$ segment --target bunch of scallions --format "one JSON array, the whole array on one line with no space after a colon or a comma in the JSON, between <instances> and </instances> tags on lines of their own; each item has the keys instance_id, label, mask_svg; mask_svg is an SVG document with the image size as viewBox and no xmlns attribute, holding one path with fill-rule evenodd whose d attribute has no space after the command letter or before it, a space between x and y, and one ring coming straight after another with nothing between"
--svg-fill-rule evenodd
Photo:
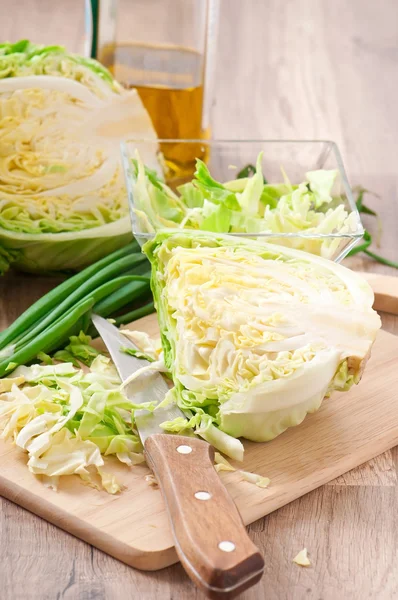
<instances>
[{"instance_id":1,"label":"bunch of scallions","mask_svg":"<svg viewBox=\"0 0 398 600\"><path fill-rule=\"evenodd\" d=\"M0 333L0 378L14 370L17 366L29 363L44 353L49 354L65 347L70 337L81 333L93 333L90 315L92 311L106 318L112 318L117 326L123 323L127 323L154 311L150 289L150 266L145 256L141 253L139 245L134 241L105 257L66 280L41 298L30 307L5 330Z\"/></svg>"}]
</instances>

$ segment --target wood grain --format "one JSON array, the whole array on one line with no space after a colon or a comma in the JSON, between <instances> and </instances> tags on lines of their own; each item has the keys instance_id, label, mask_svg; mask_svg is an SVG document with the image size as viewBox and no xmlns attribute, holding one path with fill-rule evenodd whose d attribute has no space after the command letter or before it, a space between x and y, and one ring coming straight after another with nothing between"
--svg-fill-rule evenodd
<instances>
[{"instance_id":1,"label":"wood grain","mask_svg":"<svg viewBox=\"0 0 398 600\"><path fill-rule=\"evenodd\" d=\"M329 401L325 401L318 412L307 417L301 425L290 429L267 445L245 442L244 469L271 478L272 485L265 490L243 480L239 471L221 473L221 477L238 508L244 523L248 524L377 456L398 443L398 419L394 389L398 383L398 372L393 368L398 354L398 337L380 331L361 384L345 394L335 394ZM97 492L86 486L76 477L64 477L57 494L47 488L26 469L26 453L3 441L0 445L0 494L4 496L132 566L147 570L156 570L177 561L165 506L160 491L149 487L144 478L149 471L146 466L138 465L133 470L111 458L107 457L105 468L115 474L125 489L120 496L111 496L104 492ZM131 327L156 335L158 331L156 315L152 314L134 323ZM174 504L179 501L177 492L167 488L169 496L175 496ZM194 482L187 472L187 489ZM160 454L155 446L151 449L159 461Z\"/></svg>"},{"instance_id":2,"label":"wood grain","mask_svg":"<svg viewBox=\"0 0 398 600\"><path fill-rule=\"evenodd\" d=\"M398 6L396 0L333 0L266 0L221 0L221 19L213 126L214 136L228 138L331 138L340 146L351 183L364 185L380 195L365 200L380 213L384 228L380 252L393 260L398 260L397 220L398 216L397 153L398 114L396 107L398 84ZM396 477L398 453L396 449L374 461L372 468L362 467L361 484L324 486L249 526L249 534L267 558L266 572L259 586L241 595L244 600L301 600L395 599L398 595L396 549L398 545L398 490L385 466L389 464ZM136 571L58 529L6 500L0 499L0 565L1 598L5 600L100 600L134 598L172 600L203 600L203 595L195 590L179 564L154 574ZM20 0L14 3L0 2L0 38L13 39L29 36L39 41L65 41L72 50L78 50L82 27L81 0L70 0L66 3L43 0ZM53 284L42 279L26 277L0 279L0 327L4 327ZM365 257L355 257L347 263L362 271L375 271L395 275L394 271ZM308 547L313 566L302 570L290 560L304 546ZM398 318L382 314L383 328L398 334ZM374 229L371 217L365 219L365 226ZM132 13L135 1L130 0Z\"/></svg>"},{"instance_id":3,"label":"wood grain","mask_svg":"<svg viewBox=\"0 0 398 600\"><path fill-rule=\"evenodd\" d=\"M147 462L151 467L155 474L163 495L177 554L185 570L198 587L215 600L219 598L233 598L259 581L264 571L264 561L261 555L248 536L240 515L232 499L214 468L214 449L202 440L191 437L156 434L145 440L145 451ZM222 549L222 545L232 545L232 551ZM177 451L184 446L189 452L182 454ZM201 498L197 494L208 495Z\"/></svg>"}]
</instances>

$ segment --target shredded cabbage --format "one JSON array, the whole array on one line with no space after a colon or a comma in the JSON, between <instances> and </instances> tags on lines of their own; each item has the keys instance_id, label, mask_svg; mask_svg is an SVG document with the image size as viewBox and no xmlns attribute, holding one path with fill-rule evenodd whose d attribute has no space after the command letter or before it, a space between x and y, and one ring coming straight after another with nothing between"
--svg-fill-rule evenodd
<instances>
[{"instance_id":1,"label":"shredded cabbage","mask_svg":"<svg viewBox=\"0 0 398 600\"><path fill-rule=\"evenodd\" d=\"M268 487L270 483L271 482L269 478L262 476L258 474L241 470L240 473L245 481L255 484L257 487L264 488L264 489Z\"/></svg>"},{"instance_id":2,"label":"shredded cabbage","mask_svg":"<svg viewBox=\"0 0 398 600\"><path fill-rule=\"evenodd\" d=\"M217 472L224 471L231 471L233 472L237 470L218 452L215 452L215 469Z\"/></svg>"},{"instance_id":3,"label":"shredded cabbage","mask_svg":"<svg viewBox=\"0 0 398 600\"><path fill-rule=\"evenodd\" d=\"M137 331L129 329L120 329L120 333L132 341L140 350L135 352L142 352L140 357L150 361L155 361L162 360L163 352L160 337L154 340L145 332ZM134 355L138 355L131 352L131 348L127 350Z\"/></svg>"},{"instance_id":4,"label":"shredded cabbage","mask_svg":"<svg viewBox=\"0 0 398 600\"><path fill-rule=\"evenodd\" d=\"M33 271L55 271L61 269L77 269L124 245L131 237L126 195L119 150L120 139L128 136L156 138L153 126L136 90L125 91L100 64L93 60L70 54L59 46L43 47L26 42L0 45L0 248L0 255L5 263L0 272L12 261L17 268ZM150 162L154 159L148 155L146 159Z\"/></svg>"},{"instance_id":5,"label":"shredded cabbage","mask_svg":"<svg viewBox=\"0 0 398 600\"><path fill-rule=\"evenodd\" d=\"M259 154L253 176L230 181L223 184L214 180L205 164L198 158L194 180L177 187L178 195L164 184L153 170L148 168L140 158L133 160L132 168L135 173L134 194L134 208L141 232L154 233L159 230L166 228L208 231L217 233L252 234L254 239L258 234L273 234L272 242L313 253L328 258L333 258L338 254L341 244L347 242L338 237L322 238L325 234L344 234L348 237L359 230L359 218L356 212L348 213L338 193L338 170L320 170L306 172L306 181L292 186L285 175L285 183L270 184L264 182L262 170L262 153ZM292 237L279 238L277 234L291 234Z\"/></svg>"},{"instance_id":6,"label":"shredded cabbage","mask_svg":"<svg viewBox=\"0 0 398 600\"><path fill-rule=\"evenodd\" d=\"M305 548L299 552L293 559L293 562L300 566L307 567L311 565L311 562L308 557L308 553L307 548Z\"/></svg>"},{"instance_id":7,"label":"shredded cabbage","mask_svg":"<svg viewBox=\"0 0 398 600\"><path fill-rule=\"evenodd\" d=\"M143 247L152 264L152 287L159 320L166 368L170 370L175 386L172 395L179 406L192 414L196 432L229 457L243 459L243 447L237 438L243 437L256 441L267 441L282 433L286 428L299 424L307 414L318 410L324 397L335 389L344 391L359 380L380 324L380 318L372 308L373 293L369 285L357 274L333 262L299 251L215 234L175 230L161 232Z\"/></svg>"},{"instance_id":8,"label":"shredded cabbage","mask_svg":"<svg viewBox=\"0 0 398 600\"><path fill-rule=\"evenodd\" d=\"M99 354L92 360L90 368L84 371L69 363L46 365L19 366L10 377L0 380L0 427L2 438L15 440L16 445L28 453L27 466L33 474L43 476L45 484L56 489L60 476L76 474L89 484L97 485L91 469L98 475L103 488L110 493L117 493L122 488L113 475L104 470L104 456L113 455L129 466L144 462L142 446L134 426L133 413L135 406L120 390L120 380L115 368L109 358Z\"/></svg>"}]
</instances>

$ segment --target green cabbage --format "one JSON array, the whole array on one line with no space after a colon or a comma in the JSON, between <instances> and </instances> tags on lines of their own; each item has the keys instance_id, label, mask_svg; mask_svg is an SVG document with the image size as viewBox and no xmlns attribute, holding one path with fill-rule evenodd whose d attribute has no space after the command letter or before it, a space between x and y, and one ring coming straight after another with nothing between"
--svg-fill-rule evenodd
<instances>
[{"instance_id":1,"label":"green cabbage","mask_svg":"<svg viewBox=\"0 0 398 600\"><path fill-rule=\"evenodd\" d=\"M88 338L82 334L78 337L71 338L70 355L84 359L91 366L84 371L70 362L43 365L19 366L10 377L0 380L0 427L2 439L15 439L16 445L28 453L27 466L33 474L41 476L46 484L56 489L60 476L76 474L91 485L95 485L92 470L99 475L102 487L112 494L120 491L121 487L113 475L103 470L105 456L114 455L122 462L130 466L144 461L141 443L134 427L133 411L135 406L120 390L120 379L110 359L100 354L86 344Z\"/></svg>"},{"instance_id":2,"label":"green cabbage","mask_svg":"<svg viewBox=\"0 0 398 600\"><path fill-rule=\"evenodd\" d=\"M358 231L359 219L357 212L348 213L339 196L332 194L338 175L338 170L319 170L306 172L306 181L292 186L285 175L285 183L270 184L264 182L262 170L262 153L259 154L253 176L221 183L214 180L205 164L197 158L194 180L177 187L178 195L162 182L156 174L147 167L141 159L133 160L134 209L140 230L144 233L153 233L164 228L208 231L218 233L248 234L254 236L268 234L273 236L271 242L306 251L326 258L334 258L346 242L338 237L321 237L330 234L351 235ZM279 237L278 234L290 234L292 237Z\"/></svg>"},{"instance_id":3,"label":"green cabbage","mask_svg":"<svg viewBox=\"0 0 398 600\"><path fill-rule=\"evenodd\" d=\"M373 293L368 283L355 273L338 264L300 251L219 234L174 230L160 232L143 247L152 264L152 288L158 315L166 368L171 372L175 387L171 393L179 406L192 415L191 424L201 424L196 431L201 435L205 433L220 450L237 458L236 449L228 447L225 434L257 441L271 440L289 427L299 424L307 414L318 410L324 398L334 390L346 390L359 380L381 321L372 307Z\"/></svg>"},{"instance_id":4,"label":"green cabbage","mask_svg":"<svg viewBox=\"0 0 398 600\"><path fill-rule=\"evenodd\" d=\"M10 261L16 268L31 271L77 270L127 243L131 237L126 194L121 164L119 144L123 137L133 136L155 138L155 131L136 91L122 89L107 70L94 60L67 53L61 46L42 47L23 41L16 44L0 44L0 236L1 258L0 269L4 271Z\"/></svg>"}]
</instances>

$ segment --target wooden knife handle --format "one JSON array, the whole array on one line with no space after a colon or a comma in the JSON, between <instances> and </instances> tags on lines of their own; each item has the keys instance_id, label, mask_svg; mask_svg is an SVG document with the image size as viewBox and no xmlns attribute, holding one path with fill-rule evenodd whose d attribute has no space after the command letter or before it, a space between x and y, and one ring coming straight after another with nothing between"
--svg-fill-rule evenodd
<instances>
[{"instance_id":1,"label":"wooden knife handle","mask_svg":"<svg viewBox=\"0 0 398 600\"><path fill-rule=\"evenodd\" d=\"M211 598L232 598L261 579L264 567L263 558L248 536L238 510L214 468L214 450L208 443L196 438L165 434L154 434L144 442L147 461L155 474L163 494L169 516L177 553L184 568L192 580Z\"/></svg>"}]
</instances>

